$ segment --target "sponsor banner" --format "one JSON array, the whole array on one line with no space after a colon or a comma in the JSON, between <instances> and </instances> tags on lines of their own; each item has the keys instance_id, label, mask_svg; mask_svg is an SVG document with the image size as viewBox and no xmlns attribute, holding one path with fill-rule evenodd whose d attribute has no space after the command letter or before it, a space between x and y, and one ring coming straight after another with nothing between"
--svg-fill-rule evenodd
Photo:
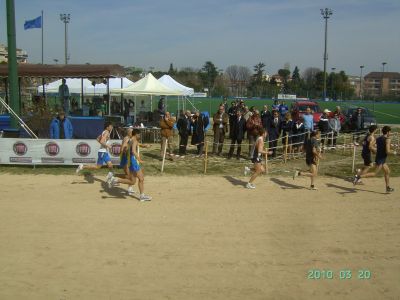
<instances>
[{"instance_id":1,"label":"sponsor banner","mask_svg":"<svg viewBox=\"0 0 400 300\"><path fill-rule=\"evenodd\" d=\"M94 164L97 162L98 152L100 145L96 140L76 140L72 139L68 140L31 139L9 138L0 138L0 164L24 164L63 165L90 164ZM121 150L121 140L110 140L111 147L110 154L113 164L119 164L119 157Z\"/></svg>"}]
</instances>

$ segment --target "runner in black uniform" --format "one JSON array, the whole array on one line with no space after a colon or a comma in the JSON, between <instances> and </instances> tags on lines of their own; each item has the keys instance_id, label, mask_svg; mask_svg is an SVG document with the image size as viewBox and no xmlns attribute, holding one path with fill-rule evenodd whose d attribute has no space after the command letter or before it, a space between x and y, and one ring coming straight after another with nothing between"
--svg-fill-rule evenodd
<instances>
[{"instance_id":1,"label":"runner in black uniform","mask_svg":"<svg viewBox=\"0 0 400 300\"><path fill-rule=\"evenodd\" d=\"M357 173L354 178L353 183L354 185L360 181L360 180L359 176L367 173L372 166L373 168L372 157L372 153L376 153L376 142L375 137L374 135L377 129L377 125L371 125L369 128L368 132L364 138L362 146L362 153L361 155L364 161L364 166L362 170L359 169Z\"/></svg>"},{"instance_id":2,"label":"runner in black uniform","mask_svg":"<svg viewBox=\"0 0 400 300\"><path fill-rule=\"evenodd\" d=\"M383 169L386 186L386 192L389 193L394 191L394 189L390 187L389 182L389 177L390 171L389 167L386 162L387 154L397 154L391 151L390 147L391 143L390 138L390 134L391 128L388 126L384 126L382 129L382 135L376 139L376 156L375 160L376 168L375 172L372 172L356 176L355 183L361 178L368 177L374 177L379 173L381 169Z\"/></svg>"},{"instance_id":3,"label":"runner in black uniform","mask_svg":"<svg viewBox=\"0 0 400 300\"><path fill-rule=\"evenodd\" d=\"M298 176L306 176L311 178L311 182L310 189L317 190L314 185L315 178L318 174L318 170L317 166L319 159L323 159L320 153L320 146L318 140L320 136L320 131L314 131L310 134L310 138L305 142L306 162L309 168L309 172L300 171L296 170L293 175L293 180Z\"/></svg>"},{"instance_id":4,"label":"runner in black uniform","mask_svg":"<svg viewBox=\"0 0 400 300\"><path fill-rule=\"evenodd\" d=\"M265 139L267 134L264 128L260 128L258 132L258 137L256 141L252 159L252 161L254 164L254 172L246 186L246 188L251 189L255 189L255 185L252 183L256 178L259 175L264 172L265 172L265 169L262 164L262 154L267 154L267 153L264 147L264 141ZM246 166L245 169L245 173L250 170Z\"/></svg>"}]
</instances>

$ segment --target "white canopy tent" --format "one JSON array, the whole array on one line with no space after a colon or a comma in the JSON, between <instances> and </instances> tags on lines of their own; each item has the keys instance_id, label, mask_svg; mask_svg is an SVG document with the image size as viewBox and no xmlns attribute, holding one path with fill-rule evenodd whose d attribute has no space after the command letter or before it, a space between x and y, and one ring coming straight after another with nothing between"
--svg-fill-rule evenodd
<instances>
[{"instance_id":1,"label":"white canopy tent","mask_svg":"<svg viewBox=\"0 0 400 300\"><path fill-rule=\"evenodd\" d=\"M66 78L66 85L68 86L70 94L74 93L79 94L83 93L85 95L100 95L107 94L107 84L102 83L93 85L91 81L87 79L75 78ZM133 82L126 78L109 78L109 86L110 90L117 88L124 88L132 84ZM51 83L45 84L45 93L58 93L59 86L62 84L62 78ZM43 86L39 86L37 89L38 93L43 93Z\"/></svg>"},{"instance_id":2,"label":"white canopy tent","mask_svg":"<svg viewBox=\"0 0 400 300\"><path fill-rule=\"evenodd\" d=\"M152 96L181 96L183 95L182 91L176 90L171 89L162 83L157 80L150 72L145 77L125 88L119 89L121 88L112 89L111 92L121 94L131 95L135 96L135 109L134 116L137 121L137 110L136 95L149 95L151 100L150 105L150 111L153 112L152 103Z\"/></svg>"},{"instance_id":3,"label":"white canopy tent","mask_svg":"<svg viewBox=\"0 0 400 300\"><path fill-rule=\"evenodd\" d=\"M171 76L167 75L163 75L162 77L157 80L162 83L166 86L173 90L181 91L184 97L185 96L190 96L194 94L194 89L189 87L187 87L173 79Z\"/></svg>"}]
</instances>

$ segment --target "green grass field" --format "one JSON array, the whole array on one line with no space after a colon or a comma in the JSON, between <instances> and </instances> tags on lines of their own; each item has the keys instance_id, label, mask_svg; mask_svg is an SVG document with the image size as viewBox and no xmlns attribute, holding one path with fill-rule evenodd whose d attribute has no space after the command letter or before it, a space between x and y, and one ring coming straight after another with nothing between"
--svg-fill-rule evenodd
<instances>
[{"instance_id":1,"label":"green grass field","mask_svg":"<svg viewBox=\"0 0 400 300\"><path fill-rule=\"evenodd\" d=\"M320 101L319 104L322 109L327 108L331 110L334 110L336 106L341 106L342 108L359 106L368 108L373 112L379 124L400 124L400 103L382 103L376 102L374 105L373 101L363 101L365 102L355 101L329 102ZM222 100L221 98L189 98L189 102L190 100L196 108L202 111L209 111L211 114L217 111L218 107ZM254 106L261 110L264 104L272 105L274 100L268 99L256 99L244 100L248 106ZM178 102L177 98L169 97L167 99L167 110L174 113L178 110ZM193 108L191 104L187 101L186 104L186 108L192 110ZM153 107L157 107L158 99L153 99ZM291 101L286 101L286 103L290 108ZM228 99L229 107L232 99ZM182 100L180 100L180 107L182 107Z\"/></svg>"}]
</instances>

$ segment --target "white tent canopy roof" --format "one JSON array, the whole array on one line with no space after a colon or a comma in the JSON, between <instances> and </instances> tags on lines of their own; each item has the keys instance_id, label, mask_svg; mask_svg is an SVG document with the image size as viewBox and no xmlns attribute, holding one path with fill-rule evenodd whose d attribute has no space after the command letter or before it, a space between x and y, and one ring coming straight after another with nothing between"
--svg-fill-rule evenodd
<instances>
[{"instance_id":1,"label":"white tent canopy roof","mask_svg":"<svg viewBox=\"0 0 400 300\"><path fill-rule=\"evenodd\" d=\"M111 91L114 93L119 93L135 95L163 95L168 96L172 95L179 96L184 94L180 91L171 89L162 83L157 80L150 72L145 77L141 79L127 87L122 89L112 89Z\"/></svg>"},{"instance_id":2,"label":"white tent canopy roof","mask_svg":"<svg viewBox=\"0 0 400 300\"><path fill-rule=\"evenodd\" d=\"M107 93L107 84L100 83L93 86L91 81L87 79L83 79L83 91L84 95L92 95L97 94L101 95ZM79 94L81 93L81 78L67 78L66 83L69 89L70 94L74 93ZM62 84L62 79L60 79L45 85L45 93L58 93L59 86ZM110 91L115 88L121 88L121 78L109 78L109 83ZM126 78L122 78L122 87L124 88L132 84L132 81ZM38 93L43 93L43 87L42 85L37 88Z\"/></svg>"},{"instance_id":3,"label":"white tent canopy roof","mask_svg":"<svg viewBox=\"0 0 400 300\"><path fill-rule=\"evenodd\" d=\"M173 79L171 76L167 75L163 75L162 77L157 80L162 83L168 87L173 90L181 91L185 96L189 96L194 94L194 89L189 87L187 87Z\"/></svg>"}]
</instances>

